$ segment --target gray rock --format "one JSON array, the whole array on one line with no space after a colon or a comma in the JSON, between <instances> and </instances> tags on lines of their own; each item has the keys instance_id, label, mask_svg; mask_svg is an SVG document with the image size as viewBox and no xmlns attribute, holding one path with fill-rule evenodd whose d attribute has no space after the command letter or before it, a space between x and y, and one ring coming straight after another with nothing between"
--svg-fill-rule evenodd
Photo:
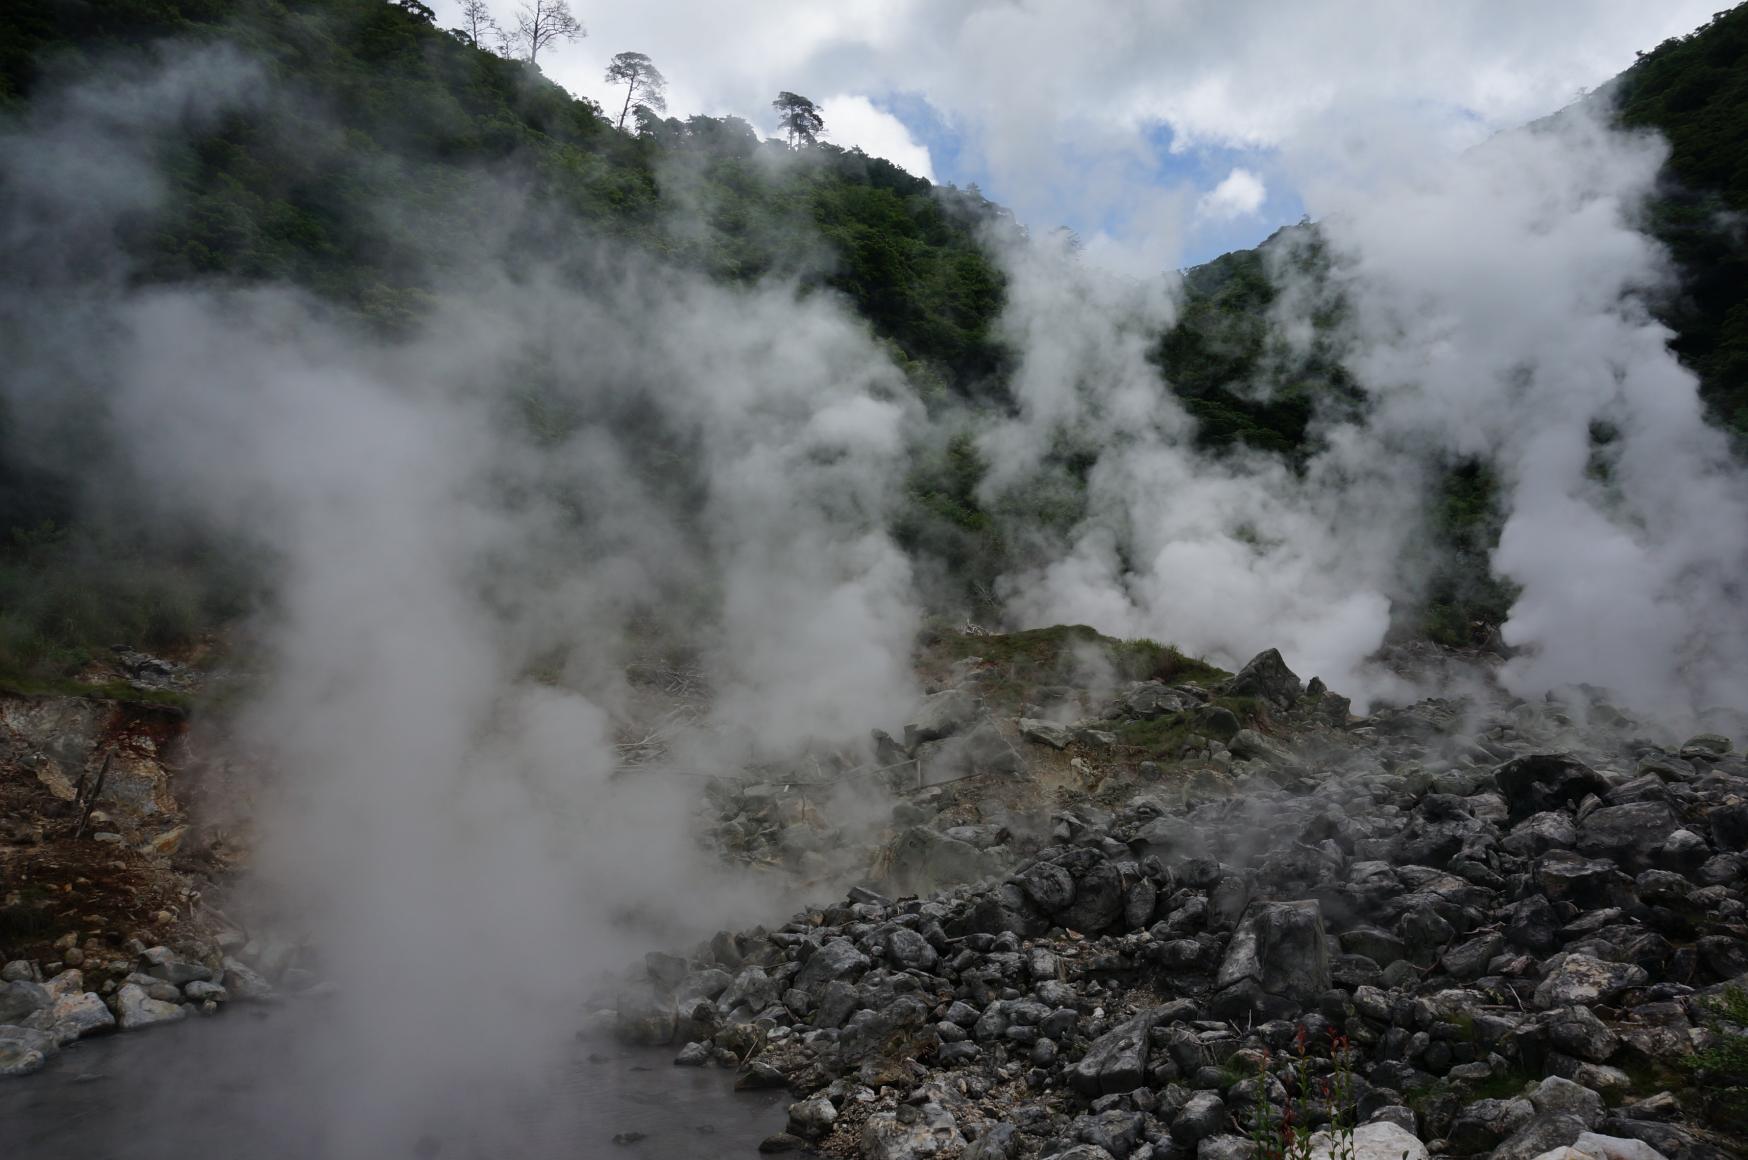
<instances>
[{"instance_id":1,"label":"gray rock","mask_svg":"<svg viewBox=\"0 0 1748 1160\"><path fill-rule=\"evenodd\" d=\"M1470 981L1480 978L1486 972L1489 962L1504 949L1504 936L1496 932L1488 932L1452 947L1441 956L1441 962L1447 972L1457 980Z\"/></svg>"},{"instance_id":2,"label":"gray rock","mask_svg":"<svg viewBox=\"0 0 1748 1160\"><path fill-rule=\"evenodd\" d=\"M7 961L0 969L0 982L10 983L19 982L36 982L39 977L35 967L30 961L20 959Z\"/></svg>"},{"instance_id":3,"label":"gray rock","mask_svg":"<svg viewBox=\"0 0 1748 1160\"><path fill-rule=\"evenodd\" d=\"M776 984L760 966L749 966L742 969L719 995L717 1001L718 1008L724 1015L743 1008L756 1013L778 1002L778 990Z\"/></svg>"},{"instance_id":4,"label":"gray rock","mask_svg":"<svg viewBox=\"0 0 1748 1160\"><path fill-rule=\"evenodd\" d=\"M1071 1126L1071 1131L1081 1143L1094 1146L1121 1160L1131 1155L1141 1138L1146 1123L1141 1113L1112 1108L1090 1115L1077 1117Z\"/></svg>"},{"instance_id":5,"label":"gray rock","mask_svg":"<svg viewBox=\"0 0 1748 1160\"><path fill-rule=\"evenodd\" d=\"M1610 1001L1629 988L1644 986L1650 979L1645 969L1634 964L1608 962L1590 955L1576 953L1567 955L1535 989L1535 1005L1544 1008L1581 1006Z\"/></svg>"},{"instance_id":6,"label":"gray rock","mask_svg":"<svg viewBox=\"0 0 1748 1160\"><path fill-rule=\"evenodd\" d=\"M1661 847L1675 831L1681 828L1680 820L1670 805L1661 801L1643 801L1622 805L1608 806L1594 810L1578 826L1578 850L1586 856L1609 859L1624 867L1634 870L1647 869L1656 863Z\"/></svg>"},{"instance_id":7,"label":"gray rock","mask_svg":"<svg viewBox=\"0 0 1748 1160\"><path fill-rule=\"evenodd\" d=\"M1683 744L1679 752L1681 758L1689 761L1697 759L1710 760L1717 760L1729 754L1733 748L1732 740L1719 734L1702 734L1691 738Z\"/></svg>"},{"instance_id":8,"label":"gray rock","mask_svg":"<svg viewBox=\"0 0 1748 1160\"><path fill-rule=\"evenodd\" d=\"M1255 696L1283 709L1291 707L1305 694L1301 680L1288 668L1278 649L1269 649L1252 658L1221 690L1227 696Z\"/></svg>"},{"instance_id":9,"label":"gray rock","mask_svg":"<svg viewBox=\"0 0 1748 1160\"><path fill-rule=\"evenodd\" d=\"M1417 1130L1416 1116L1412 1109L1402 1105L1386 1105L1375 1110L1366 1118L1368 1123L1384 1122L1393 1124L1410 1134L1414 1134Z\"/></svg>"},{"instance_id":10,"label":"gray rock","mask_svg":"<svg viewBox=\"0 0 1748 1160\"><path fill-rule=\"evenodd\" d=\"M819 1140L829 1133L838 1116L837 1110L830 1100L820 1095L791 1105L788 1114L787 1131L808 1140Z\"/></svg>"},{"instance_id":11,"label":"gray rock","mask_svg":"<svg viewBox=\"0 0 1748 1160\"><path fill-rule=\"evenodd\" d=\"M938 962L938 954L923 935L912 929L900 927L892 931L887 938L886 948L888 957L899 966L926 972L934 970Z\"/></svg>"},{"instance_id":12,"label":"gray rock","mask_svg":"<svg viewBox=\"0 0 1748 1160\"><path fill-rule=\"evenodd\" d=\"M1086 872L1075 879L1075 900L1058 914L1057 919L1064 927L1087 934L1101 933L1122 915L1124 904L1124 885L1119 868L1110 862L1100 861L1089 867Z\"/></svg>"},{"instance_id":13,"label":"gray rock","mask_svg":"<svg viewBox=\"0 0 1748 1160\"><path fill-rule=\"evenodd\" d=\"M1457 1116L1446 1137L1452 1150L1460 1154L1475 1154L1489 1151L1535 1118L1536 1107L1527 1099L1519 1097L1510 1099L1482 1099L1469 1104Z\"/></svg>"},{"instance_id":14,"label":"gray rock","mask_svg":"<svg viewBox=\"0 0 1748 1160\"><path fill-rule=\"evenodd\" d=\"M47 988L36 982L24 980L13 980L0 986L0 1024L16 1024L49 1005L53 998Z\"/></svg>"},{"instance_id":15,"label":"gray rock","mask_svg":"<svg viewBox=\"0 0 1748 1160\"><path fill-rule=\"evenodd\" d=\"M1331 987L1327 942L1320 907L1316 900L1280 902L1252 903L1234 934L1214 982L1221 991L1251 979L1265 994L1308 1004Z\"/></svg>"},{"instance_id":16,"label":"gray rock","mask_svg":"<svg viewBox=\"0 0 1748 1160\"><path fill-rule=\"evenodd\" d=\"M1546 1153L1571 1144L1588 1129L1586 1123L1575 1116L1559 1113L1538 1113L1493 1150L1490 1160L1534 1160Z\"/></svg>"},{"instance_id":17,"label":"gray rock","mask_svg":"<svg viewBox=\"0 0 1748 1160\"><path fill-rule=\"evenodd\" d=\"M1563 809L1536 813L1518 823L1502 841L1501 846L1509 852L1524 857L1535 857L1554 849L1569 849L1576 846L1578 838L1576 827L1571 817Z\"/></svg>"},{"instance_id":18,"label":"gray rock","mask_svg":"<svg viewBox=\"0 0 1748 1160\"><path fill-rule=\"evenodd\" d=\"M1135 1016L1095 1039L1088 1047L1084 1056L1069 1068L1068 1081L1076 1090L1089 1097L1131 1091L1145 1084L1150 1033L1161 1009L1150 1009Z\"/></svg>"},{"instance_id":19,"label":"gray rock","mask_svg":"<svg viewBox=\"0 0 1748 1160\"><path fill-rule=\"evenodd\" d=\"M1256 1144L1247 1137L1230 1134L1223 1134L1203 1139L1198 1143L1196 1153L1197 1160L1254 1160L1257 1151Z\"/></svg>"},{"instance_id":20,"label":"gray rock","mask_svg":"<svg viewBox=\"0 0 1748 1160\"><path fill-rule=\"evenodd\" d=\"M1494 778L1509 807L1511 819L1516 822L1545 811L1574 806L1588 794L1603 795L1609 792L1609 783L1595 770L1568 754L1533 754L1507 761L1494 771Z\"/></svg>"},{"instance_id":21,"label":"gray rock","mask_svg":"<svg viewBox=\"0 0 1748 1160\"><path fill-rule=\"evenodd\" d=\"M1539 1116L1560 1115L1569 1116L1581 1122L1586 1130L1593 1128L1601 1122L1604 1110L1602 1097L1597 1093L1571 1081L1549 1075L1527 1094Z\"/></svg>"},{"instance_id":22,"label":"gray rock","mask_svg":"<svg viewBox=\"0 0 1748 1160\"><path fill-rule=\"evenodd\" d=\"M1605 1063L1619 1047L1620 1040L1589 1008L1568 1006L1555 1010L1549 1023L1549 1034L1551 1042L1562 1051L1577 1058L1595 1063Z\"/></svg>"},{"instance_id":23,"label":"gray rock","mask_svg":"<svg viewBox=\"0 0 1748 1160\"><path fill-rule=\"evenodd\" d=\"M178 1021L187 1017L188 1009L184 1006L151 998L140 985L127 982L118 989L113 1000L118 1024L121 1030L133 1030L162 1023Z\"/></svg>"},{"instance_id":24,"label":"gray rock","mask_svg":"<svg viewBox=\"0 0 1748 1160\"><path fill-rule=\"evenodd\" d=\"M1029 900L1045 913L1054 913L1064 909L1073 902L1075 890L1074 878L1066 868L1047 861L1038 861L1017 872L1014 879Z\"/></svg>"},{"instance_id":25,"label":"gray rock","mask_svg":"<svg viewBox=\"0 0 1748 1160\"><path fill-rule=\"evenodd\" d=\"M1205 1090L1193 1093L1171 1123L1171 1135L1180 1145L1190 1145L1218 1133L1226 1118L1226 1106L1217 1091Z\"/></svg>"},{"instance_id":26,"label":"gray rock","mask_svg":"<svg viewBox=\"0 0 1748 1160\"><path fill-rule=\"evenodd\" d=\"M112 1029L116 1026L116 1019L99 995L90 992L59 996L51 1005L32 1016L31 1025L52 1034L60 1044L65 1045L85 1036Z\"/></svg>"},{"instance_id":27,"label":"gray rock","mask_svg":"<svg viewBox=\"0 0 1748 1160\"><path fill-rule=\"evenodd\" d=\"M1073 739L1074 733L1068 726L1031 718L1022 718L1017 722L1021 736L1027 740L1059 750L1065 749Z\"/></svg>"},{"instance_id":28,"label":"gray rock","mask_svg":"<svg viewBox=\"0 0 1748 1160\"><path fill-rule=\"evenodd\" d=\"M686 1044L675 1057L673 1061L673 1066L694 1067L703 1067L711 1060L711 1049L708 1044L697 1041L693 1041Z\"/></svg>"},{"instance_id":29,"label":"gray rock","mask_svg":"<svg viewBox=\"0 0 1748 1160\"><path fill-rule=\"evenodd\" d=\"M147 974L178 988L192 981L212 981L213 975L211 969L201 964L179 960L167 947L159 946L148 949L142 956L147 962Z\"/></svg>"},{"instance_id":30,"label":"gray rock","mask_svg":"<svg viewBox=\"0 0 1748 1160\"><path fill-rule=\"evenodd\" d=\"M839 938L828 941L809 957L796 979L795 987L814 995L820 995L827 983L836 980L848 980L859 976L870 967L870 960L857 949L853 943L846 939Z\"/></svg>"},{"instance_id":31,"label":"gray rock","mask_svg":"<svg viewBox=\"0 0 1748 1160\"><path fill-rule=\"evenodd\" d=\"M222 984L234 1000L264 1001L274 997L274 989L265 978L235 957L227 957L222 960L223 971Z\"/></svg>"},{"instance_id":32,"label":"gray rock","mask_svg":"<svg viewBox=\"0 0 1748 1160\"><path fill-rule=\"evenodd\" d=\"M1149 720L1192 709L1199 704L1193 697L1158 681L1149 681L1132 684L1119 696L1118 701L1124 715L1134 719Z\"/></svg>"},{"instance_id":33,"label":"gray rock","mask_svg":"<svg viewBox=\"0 0 1748 1160\"><path fill-rule=\"evenodd\" d=\"M28 1075L40 1070L57 1049L56 1037L42 1031L18 1026L0 1025L0 1078Z\"/></svg>"},{"instance_id":34,"label":"gray rock","mask_svg":"<svg viewBox=\"0 0 1748 1160\"><path fill-rule=\"evenodd\" d=\"M183 995L191 1001L198 1002L211 1001L222 1003L229 1001L229 992L222 986L211 982L197 980L185 984L182 989Z\"/></svg>"},{"instance_id":35,"label":"gray rock","mask_svg":"<svg viewBox=\"0 0 1748 1160\"><path fill-rule=\"evenodd\" d=\"M905 749L914 753L919 744L945 738L959 732L977 718L979 710L975 698L963 690L955 689L925 697L915 719L903 727Z\"/></svg>"},{"instance_id":36,"label":"gray rock","mask_svg":"<svg viewBox=\"0 0 1748 1160\"><path fill-rule=\"evenodd\" d=\"M1117 1160L1107 1149L1094 1144L1082 1143L1072 1146L1064 1151L1055 1153L1051 1160Z\"/></svg>"}]
</instances>

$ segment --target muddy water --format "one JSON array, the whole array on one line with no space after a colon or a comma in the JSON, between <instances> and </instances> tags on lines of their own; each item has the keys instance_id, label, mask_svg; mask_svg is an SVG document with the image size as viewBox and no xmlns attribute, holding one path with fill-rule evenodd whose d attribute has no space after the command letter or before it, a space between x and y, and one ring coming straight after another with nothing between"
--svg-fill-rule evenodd
<instances>
[{"instance_id":1,"label":"muddy water","mask_svg":"<svg viewBox=\"0 0 1748 1160\"><path fill-rule=\"evenodd\" d=\"M0 1158L7 1160L316 1160L339 1156L328 1129L284 1079L287 1060L297 1055L301 1036L321 1033L300 1011L238 1008L216 1017L90 1040L64 1050L35 1076L0 1081ZM509 1157L571 1157L616 1160L677 1160L754 1157L759 1140L782 1129L789 1098L782 1093L735 1093L726 1071L672 1067L670 1051L633 1051L580 1045L567 1065L552 1072L540 1089L513 1093L480 1093L479 1115L460 1108L455 1125L438 1135L411 1124L399 1136L403 1144L373 1151L373 1159L444 1160ZM617 1144L613 1137L641 1132L640 1140ZM360 1084L357 1099L369 1103L368 1084Z\"/></svg>"}]
</instances>

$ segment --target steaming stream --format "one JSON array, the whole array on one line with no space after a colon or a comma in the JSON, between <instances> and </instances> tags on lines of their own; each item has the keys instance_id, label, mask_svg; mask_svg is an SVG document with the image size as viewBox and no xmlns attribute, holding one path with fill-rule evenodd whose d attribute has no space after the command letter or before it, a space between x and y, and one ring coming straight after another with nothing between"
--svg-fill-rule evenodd
<instances>
[{"instance_id":1,"label":"steaming stream","mask_svg":"<svg viewBox=\"0 0 1748 1160\"><path fill-rule=\"evenodd\" d=\"M42 1074L0 1086L0 1131L6 1156L15 1160L80 1155L95 1160L179 1160L190 1155L296 1160L330 1153L324 1119L311 1113L307 1092L286 1077L315 1062L317 1042L329 1033L320 1010L301 1006L237 1010L216 1019L187 1021L141 1034L87 1040L57 1057ZM668 1158L754 1155L760 1140L781 1129L789 1096L782 1092L736 1093L726 1071L672 1067L668 1049L642 1051L579 1043L572 1056L538 1088L522 1092L504 1113L492 1114L495 1102L482 1098L464 1131L437 1137L410 1126L401 1155L444 1158L518 1155ZM616 1146L614 1136L640 1132L644 1138ZM371 1101L368 1087L353 1093L362 1104Z\"/></svg>"}]
</instances>

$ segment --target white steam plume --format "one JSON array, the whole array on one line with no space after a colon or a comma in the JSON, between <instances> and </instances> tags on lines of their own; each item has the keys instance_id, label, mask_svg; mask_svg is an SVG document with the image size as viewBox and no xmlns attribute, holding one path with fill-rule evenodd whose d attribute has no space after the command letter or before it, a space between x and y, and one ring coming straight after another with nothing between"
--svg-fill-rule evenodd
<instances>
[{"instance_id":1,"label":"white steam plume","mask_svg":"<svg viewBox=\"0 0 1748 1160\"><path fill-rule=\"evenodd\" d=\"M128 91L42 102L43 120L0 143L9 164L52 139L54 165L24 167L31 187L8 191L5 254L15 271L0 298L0 323L21 340L4 380L9 408L31 407L37 435L77 421L108 432L115 462L81 464L92 490L134 489L153 518L225 531L273 559L271 612L256 626L262 675L237 723L237 742L275 772L260 801L256 894L313 935L338 1008L289 1084L305 1090L333 1155L383 1155L500 1099L563 1059L591 980L634 946L693 938L773 905L694 846L689 820L700 784L660 774L614 777L613 723L628 701L622 663L643 646L626 632L634 616L662 643L699 651L719 696L706 730L681 747L700 772L731 772L744 759L795 760L811 745L859 745L870 724L897 722L914 698L908 659L916 623L909 564L885 533L914 407L904 378L835 301L780 285L735 291L622 254L569 255L582 277L521 267L439 291L426 324L391 342L288 290L123 289L117 216L152 209L151 140L193 114ZM195 55L149 75L150 88L210 94L209 112L227 107L231 60ZM78 380L93 407L69 418L49 385ZM101 269L53 274L72 246Z\"/></svg>"}]
</instances>

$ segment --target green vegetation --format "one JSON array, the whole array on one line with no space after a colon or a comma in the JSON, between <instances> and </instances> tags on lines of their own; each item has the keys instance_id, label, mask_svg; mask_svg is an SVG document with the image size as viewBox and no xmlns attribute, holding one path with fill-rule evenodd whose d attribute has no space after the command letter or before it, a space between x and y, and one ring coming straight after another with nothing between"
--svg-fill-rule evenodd
<instances>
[{"instance_id":1,"label":"green vegetation","mask_svg":"<svg viewBox=\"0 0 1748 1160\"><path fill-rule=\"evenodd\" d=\"M1112 681L1162 680L1171 683L1191 683L1212 687L1230 678L1229 673L1159 642L1143 639L1125 641L1103 635L1085 625L1058 626L1003 634L968 634L940 629L924 635L924 650L951 662L977 656L999 675L981 686L992 699L1017 704L1040 686L1083 682L1089 675L1103 675Z\"/></svg>"},{"instance_id":2,"label":"green vegetation","mask_svg":"<svg viewBox=\"0 0 1748 1160\"><path fill-rule=\"evenodd\" d=\"M1680 289L1661 305L1661 318L1677 332L1673 348L1701 378L1702 394L1718 420L1740 440L1748 440L1748 234L1744 233L1748 212L1748 4L1718 13L1707 25L1689 35L1669 40L1643 56L1618 81L1619 120L1628 127L1657 129L1671 145L1664 190L1649 208L1649 227L1670 250L1682 274Z\"/></svg>"},{"instance_id":3,"label":"green vegetation","mask_svg":"<svg viewBox=\"0 0 1748 1160\"><path fill-rule=\"evenodd\" d=\"M1198 423L1197 443L1210 452L1240 447L1300 459L1313 448L1312 423L1321 413L1333 417L1351 412L1361 399L1359 389L1341 364L1338 336L1342 313L1339 300L1328 292L1329 259L1317 228L1303 223L1279 231L1255 249L1230 253L1186 273L1184 306L1178 324L1163 336L1154 354L1169 384ZM1270 314L1287 286L1323 305L1310 312L1314 331L1307 349L1296 351L1286 345Z\"/></svg>"},{"instance_id":4,"label":"green vegetation","mask_svg":"<svg viewBox=\"0 0 1748 1160\"><path fill-rule=\"evenodd\" d=\"M1716 1039L1712 1045L1691 1057L1687 1068L1702 1091L1707 1115L1716 1127L1738 1135L1748 1131L1748 990L1732 985L1708 1002L1707 1028Z\"/></svg>"}]
</instances>

